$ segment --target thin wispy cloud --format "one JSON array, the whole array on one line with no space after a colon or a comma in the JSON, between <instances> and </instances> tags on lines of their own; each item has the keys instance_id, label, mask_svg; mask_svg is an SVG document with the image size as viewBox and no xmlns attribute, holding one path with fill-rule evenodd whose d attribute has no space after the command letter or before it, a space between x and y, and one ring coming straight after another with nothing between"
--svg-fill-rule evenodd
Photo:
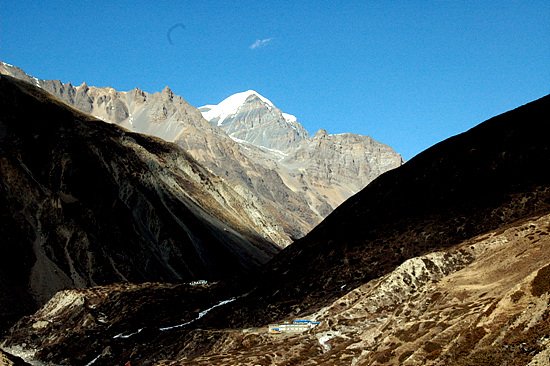
<instances>
[{"instance_id":1,"label":"thin wispy cloud","mask_svg":"<svg viewBox=\"0 0 550 366\"><path fill-rule=\"evenodd\" d=\"M269 38L267 39L259 40L259 39L255 42L248 48L252 49L256 49L257 48L266 46L267 44L273 40L273 38Z\"/></svg>"}]
</instances>

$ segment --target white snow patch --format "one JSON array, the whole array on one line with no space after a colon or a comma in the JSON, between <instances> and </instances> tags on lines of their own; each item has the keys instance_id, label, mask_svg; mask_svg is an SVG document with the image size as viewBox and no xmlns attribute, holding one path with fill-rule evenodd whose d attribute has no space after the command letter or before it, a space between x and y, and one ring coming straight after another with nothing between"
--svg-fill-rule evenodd
<instances>
[{"instance_id":1,"label":"white snow patch","mask_svg":"<svg viewBox=\"0 0 550 366\"><path fill-rule=\"evenodd\" d=\"M2 63L3 65L11 67L15 67L13 65L3 62Z\"/></svg>"},{"instance_id":2,"label":"white snow patch","mask_svg":"<svg viewBox=\"0 0 550 366\"><path fill-rule=\"evenodd\" d=\"M249 148L245 145L251 145L256 147L262 150L265 150L276 154L283 158L288 156L288 153L286 153L280 150L274 149L259 145L257 145L248 141L237 138L233 136L229 136L231 139L238 143L243 147L247 149Z\"/></svg>"},{"instance_id":3,"label":"white snow patch","mask_svg":"<svg viewBox=\"0 0 550 366\"><path fill-rule=\"evenodd\" d=\"M293 115L289 114L283 112L282 114L284 118L287 122L297 122L297 117Z\"/></svg>"},{"instance_id":4,"label":"white snow patch","mask_svg":"<svg viewBox=\"0 0 550 366\"><path fill-rule=\"evenodd\" d=\"M280 150L269 148L261 146L261 148L262 148L269 151L286 157L287 155L288 157L288 153L286 153Z\"/></svg>"},{"instance_id":5,"label":"white snow patch","mask_svg":"<svg viewBox=\"0 0 550 366\"><path fill-rule=\"evenodd\" d=\"M331 348L329 344L327 344L328 341L334 337L326 335L319 338L319 342L324 349L327 353L330 349Z\"/></svg>"},{"instance_id":6,"label":"white snow patch","mask_svg":"<svg viewBox=\"0 0 550 366\"><path fill-rule=\"evenodd\" d=\"M108 322L104 316L100 316L97 320L98 320L98 322L105 324L109 323Z\"/></svg>"},{"instance_id":7,"label":"white snow patch","mask_svg":"<svg viewBox=\"0 0 550 366\"><path fill-rule=\"evenodd\" d=\"M198 320L204 316L209 312L215 308L221 306L222 306L235 300L237 299L234 296L233 298L219 302L219 303L199 313L198 317L190 321L174 326L162 328L159 329L162 331L182 327L192 323Z\"/></svg>"},{"instance_id":8,"label":"white snow patch","mask_svg":"<svg viewBox=\"0 0 550 366\"><path fill-rule=\"evenodd\" d=\"M99 119L105 122L111 123L104 118L104 117L96 115L94 115L94 117Z\"/></svg>"}]
</instances>

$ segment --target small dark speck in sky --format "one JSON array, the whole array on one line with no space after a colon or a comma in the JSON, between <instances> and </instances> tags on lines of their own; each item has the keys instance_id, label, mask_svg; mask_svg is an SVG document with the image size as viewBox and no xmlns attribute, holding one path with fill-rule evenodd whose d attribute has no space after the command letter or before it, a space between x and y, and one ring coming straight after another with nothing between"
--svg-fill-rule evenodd
<instances>
[{"instance_id":1,"label":"small dark speck in sky","mask_svg":"<svg viewBox=\"0 0 550 366\"><path fill-rule=\"evenodd\" d=\"M176 29L178 28L185 29L185 25L182 23L177 23L168 29L167 34L167 38L170 44L173 45L174 45L174 43L171 37L172 32Z\"/></svg>"}]
</instances>

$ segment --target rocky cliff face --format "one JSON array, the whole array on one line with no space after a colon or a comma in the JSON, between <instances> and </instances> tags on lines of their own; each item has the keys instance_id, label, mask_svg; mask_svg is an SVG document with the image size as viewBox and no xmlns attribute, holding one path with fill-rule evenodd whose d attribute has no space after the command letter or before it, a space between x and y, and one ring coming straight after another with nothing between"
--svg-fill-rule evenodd
<instances>
[{"instance_id":1,"label":"rocky cliff face","mask_svg":"<svg viewBox=\"0 0 550 366\"><path fill-rule=\"evenodd\" d=\"M374 140L370 137L347 133L336 135L330 135L324 130L320 130L312 138L303 140L278 163L283 167L281 174L293 177L293 182L289 179L288 184L306 193L316 205L316 209L322 216L326 216L341 203L359 191L381 174L385 172L401 166L404 162L401 157L390 147Z\"/></svg>"},{"instance_id":2,"label":"rocky cliff face","mask_svg":"<svg viewBox=\"0 0 550 366\"><path fill-rule=\"evenodd\" d=\"M277 247L259 235L256 230L278 231L257 214L258 207L199 164L179 147L160 139L132 132L111 124L102 123L94 118L68 106L39 88L7 76L1 76L0 81L0 224L1 247L0 266L0 323L2 327L46 301L58 291L69 286L84 287L121 281L176 281L196 279L217 279L244 273L267 261L278 251Z\"/></svg>"}]
</instances>

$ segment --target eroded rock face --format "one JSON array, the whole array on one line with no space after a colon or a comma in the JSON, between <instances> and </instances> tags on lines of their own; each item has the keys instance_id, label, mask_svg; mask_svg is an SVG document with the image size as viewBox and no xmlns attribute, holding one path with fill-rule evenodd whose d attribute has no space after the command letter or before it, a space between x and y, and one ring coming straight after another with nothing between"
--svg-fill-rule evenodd
<instances>
[{"instance_id":1,"label":"eroded rock face","mask_svg":"<svg viewBox=\"0 0 550 366\"><path fill-rule=\"evenodd\" d=\"M100 123L94 118L64 104L39 88L3 75L0 79L0 118L1 122L0 175L0 216L4 219L0 227L2 255L0 259L0 279L2 302L0 322L3 326L45 302L59 290L68 287L85 287L121 281L175 281L197 279L216 279L244 273L267 261L278 251L277 247L255 232L261 228L275 234L278 230L254 214L257 210L255 203L238 193L175 145L156 138L131 132L115 125Z\"/></svg>"},{"instance_id":2,"label":"eroded rock face","mask_svg":"<svg viewBox=\"0 0 550 366\"><path fill-rule=\"evenodd\" d=\"M224 135L219 136L222 132L211 126L207 129L200 129L189 125L183 129L174 142L182 147L213 172L231 184L236 191L240 192L252 202L256 201L264 209L258 213L258 217L277 223L281 229L276 236L272 234L271 239L283 248L293 240L302 237L319 222L320 218L318 214L311 210L308 202L302 194L293 190L274 167L265 165L264 161L251 158L249 154L244 153L243 146Z\"/></svg>"},{"instance_id":3,"label":"eroded rock face","mask_svg":"<svg viewBox=\"0 0 550 366\"><path fill-rule=\"evenodd\" d=\"M300 142L280 163L294 179L296 188L306 192L311 191L312 201L318 206L317 210L321 215L326 216L341 203L362 189L377 177L385 172L401 166L404 162L400 155L388 146L373 140L371 137L348 133L336 135L330 135L324 130L320 130L311 138Z\"/></svg>"}]
</instances>

